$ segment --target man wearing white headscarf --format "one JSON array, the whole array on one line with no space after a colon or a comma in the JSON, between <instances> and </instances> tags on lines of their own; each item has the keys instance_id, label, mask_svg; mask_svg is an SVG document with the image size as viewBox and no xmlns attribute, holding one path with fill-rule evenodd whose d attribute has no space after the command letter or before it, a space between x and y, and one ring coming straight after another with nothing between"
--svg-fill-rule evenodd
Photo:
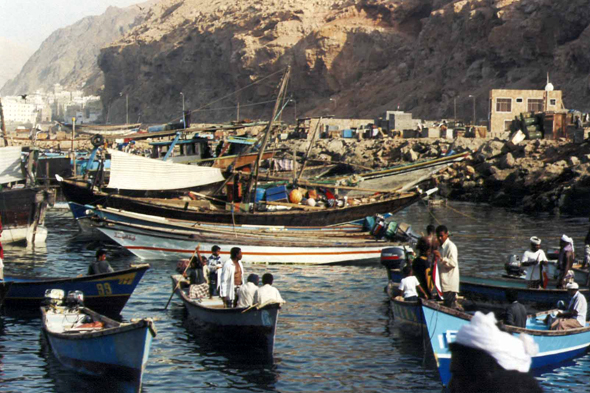
<instances>
[{"instance_id":1,"label":"man wearing white headscarf","mask_svg":"<svg viewBox=\"0 0 590 393\"><path fill-rule=\"evenodd\" d=\"M558 281L557 288L564 288L566 284L566 276L572 268L574 260L574 248L573 239L564 234L560 240L560 250L558 260L558 264L560 271Z\"/></svg>"},{"instance_id":2,"label":"man wearing white headscarf","mask_svg":"<svg viewBox=\"0 0 590 393\"><path fill-rule=\"evenodd\" d=\"M579 286L576 282L566 284L568 294L571 298L567 311L558 313L555 320L551 325L551 330L564 330L584 327L586 322L587 308L587 301L584 295L579 292Z\"/></svg>"},{"instance_id":3,"label":"man wearing white headscarf","mask_svg":"<svg viewBox=\"0 0 590 393\"><path fill-rule=\"evenodd\" d=\"M501 331L496 325L497 321L492 312L486 315L477 311L468 325L464 325L457 333L455 342L450 344L451 358L450 370L452 375L449 385L450 392L455 393L495 392L530 393L543 392L538 383L529 373L532 361L531 357L538 353L538 347L531 336L523 333L517 336Z\"/></svg>"},{"instance_id":4,"label":"man wearing white headscarf","mask_svg":"<svg viewBox=\"0 0 590 393\"><path fill-rule=\"evenodd\" d=\"M521 266L527 266L526 277L528 288L539 288L543 287L543 274L542 276L543 267L548 265L547 258L544 252L541 248L541 239L535 236L530 238L531 245L530 250L525 251L521 260Z\"/></svg>"}]
</instances>

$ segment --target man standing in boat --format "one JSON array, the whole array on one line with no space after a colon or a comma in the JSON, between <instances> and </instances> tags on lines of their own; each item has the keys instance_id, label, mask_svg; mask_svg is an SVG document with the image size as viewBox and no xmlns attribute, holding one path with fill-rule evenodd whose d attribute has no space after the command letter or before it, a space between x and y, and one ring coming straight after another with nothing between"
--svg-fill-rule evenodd
<instances>
[{"instance_id":1,"label":"man standing in boat","mask_svg":"<svg viewBox=\"0 0 590 393\"><path fill-rule=\"evenodd\" d=\"M455 308L459 307L456 300L457 294L459 291L459 277L458 250L455 244L449 238L447 226L441 225L436 228L437 238L440 244L440 248L433 251L439 272L441 287L444 301L443 306Z\"/></svg>"},{"instance_id":2,"label":"man standing in boat","mask_svg":"<svg viewBox=\"0 0 590 393\"><path fill-rule=\"evenodd\" d=\"M528 288L533 288L535 289L544 287L543 282L543 267L548 265L547 258L544 252L541 248L541 239L535 236L530 238L531 245L530 246L530 250L525 251L521 260L521 265L527 267L526 278Z\"/></svg>"},{"instance_id":3,"label":"man standing in boat","mask_svg":"<svg viewBox=\"0 0 590 393\"><path fill-rule=\"evenodd\" d=\"M559 266L560 271L558 281L557 288L564 288L566 284L566 277L568 273L573 267L574 255L574 250L573 239L564 234L560 240L560 248L558 260Z\"/></svg>"},{"instance_id":4,"label":"man standing in boat","mask_svg":"<svg viewBox=\"0 0 590 393\"><path fill-rule=\"evenodd\" d=\"M219 255L220 247L216 245L214 245L211 250L211 256L207 259L207 263L209 270L209 286L210 298L218 295L219 279L221 272L222 265L221 256Z\"/></svg>"},{"instance_id":5,"label":"man standing in boat","mask_svg":"<svg viewBox=\"0 0 590 393\"><path fill-rule=\"evenodd\" d=\"M220 289L220 295L224 301L226 308L230 308L234 307L237 300L236 293L240 286L245 284L244 276L245 274L241 260L242 258L241 248L235 247L230 250L230 258L223 264L221 276Z\"/></svg>"},{"instance_id":6,"label":"man standing in boat","mask_svg":"<svg viewBox=\"0 0 590 393\"><path fill-rule=\"evenodd\" d=\"M99 274L114 272L113 268L110 265L106 260L107 252L103 249L99 249L96 253L96 259L89 267L88 271L88 275L92 275Z\"/></svg>"}]
</instances>

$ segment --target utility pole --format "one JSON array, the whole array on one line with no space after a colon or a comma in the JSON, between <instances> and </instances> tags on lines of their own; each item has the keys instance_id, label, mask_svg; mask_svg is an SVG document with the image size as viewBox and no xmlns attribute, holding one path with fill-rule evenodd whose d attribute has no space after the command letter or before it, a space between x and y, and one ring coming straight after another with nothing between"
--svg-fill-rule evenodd
<instances>
[{"instance_id":1,"label":"utility pole","mask_svg":"<svg viewBox=\"0 0 590 393\"><path fill-rule=\"evenodd\" d=\"M76 156L74 147L75 129L76 119L74 116L72 119L72 133L71 144L71 148L73 159L73 173L75 177L76 175Z\"/></svg>"},{"instance_id":2,"label":"utility pole","mask_svg":"<svg viewBox=\"0 0 590 393\"><path fill-rule=\"evenodd\" d=\"M3 136L5 146L8 146L7 134L6 132L5 121L3 112L3 108L2 103L0 98L0 125Z\"/></svg>"},{"instance_id":3,"label":"utility pole","mask_svg":"<svg viewBox=\"0 0 590 393\"><path fill-rule=\"evenodd\" d=\"M473 98L473 125L475 128L476 122L476 113L475 96L473 95L469 95L470 98Z\"/></svg>"},{"instance_id":4,"label":"utility pole","mask_svg":"<svg viewBox=\"0 0 590 393\"><path fill-rule=\"evenodd\" d=\"M456 112L456 101L457 97L454 97L454 127L456 127L456 117L457 119Z\"/></svg>"},{"instance_id":5,"label":"utility pole","mask_svg":"<svg viewBox=\"0 0 590 393\"><path fill-rule=\"evenodd\" d=\"M238 100L237 105L237 122L239 122L240 118L240 103Z\"/></svg>"},{"instance_id":6,"label":"utility pole","mask_svg":"<svg viewBox=\"0 0 590 393\"><path fill-rule=\"evenodd\" d=\"M126 92L126 124L129 124L129 120L128 103L128 95Z\"/></svg>"},{"instance_id":7,"label":"utility pole","mask_svg":"<svg viewBox=\"0 0 590 393\"><path fill-rule=\"evenodd\" d=\"M183 128L186 129L186 125L185 108L185 103L184 96L183 92L180 92L180 94L182 97L182 108Z\"/></svg>"}]
</instances>

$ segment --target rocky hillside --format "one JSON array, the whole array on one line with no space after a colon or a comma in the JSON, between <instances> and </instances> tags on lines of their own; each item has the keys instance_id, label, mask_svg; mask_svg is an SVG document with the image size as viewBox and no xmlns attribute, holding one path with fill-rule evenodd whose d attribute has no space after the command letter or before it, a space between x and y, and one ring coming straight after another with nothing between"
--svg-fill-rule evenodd
<instances>
[{"instance_id":1,"label":"rocky hillside","mask_svg":"<svg viewBox=\"0 0 590 393\"><path fill-rule=\"evenodd\" d=\"M3 95L9 95L31 93L40 88L47 89L51 88L55 83L59 83L67 89L83 89L89 94L97 94L102 87L104 80L96 60L101 48L125 35L132 27L138 24L143 20L141 11L137 5L123 9L110 6L103 15L86 17L70 26L56 30L44 41L39 49L31 56L17 76L5 84L0 92Z\"/></svg>"},{"instance_id":2,"label":"rocky hillside","mask_svg":"<svg viewBox=\"0 0 590 393\"><path fill-rule=\"evenodd\" d=\"M118 42L100 51L99 64L105 75L104 102L110 104L120 99L119 93L123 88L130 96L130 112L147 121L162 121L180 114L183 92L187 106L194 110L209 104L195 115L208 120L227 120L235 118L237 102L241 104L240 117L267 117L273 104L252 105L272 99L281 71L290 64L293 69L290 91L297 103L297 114L316 115L330 113L345 117L373 118L385 110L399 108L429 119L452 117L456 101L458 116L470 119L474 100L478 118L486 119L488 111L487 97L491 88L543 88L549 72L552 84L563 91L566 107L587 110L590 87L590 10L587 0L556 1L547 0L235 0L161 0L148 11L145 21ZM116 104L118 120L124 119L124 106ZM284 116L292 119L294 106ZM273 75L250 88L251 83ZM239 90L239 95L225 96Z\"/></svg>"},{"instance_id":3,"label":"rocky hillside","mask_svg":"<svg viewBox=\"0 0 590 393\"><path fill-rule=\"evenodd\" d=\"M0 88L10 79L16 76L33 52L32 48L17 44L5 38L0 37L0 59L10 59L10 61L4 61L0 67Z\"/></svg>"}]
</instances>

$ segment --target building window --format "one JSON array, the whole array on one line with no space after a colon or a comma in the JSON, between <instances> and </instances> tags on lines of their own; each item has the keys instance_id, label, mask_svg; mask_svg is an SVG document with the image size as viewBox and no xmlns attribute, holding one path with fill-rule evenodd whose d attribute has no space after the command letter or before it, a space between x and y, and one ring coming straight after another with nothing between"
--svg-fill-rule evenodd
<instances>
[{"instance_id":1,"label":"building window","mask_svg":"<svg viewBox=\"0 0 590 393\"><path fill-rule=\"evenodd\" d=\"M511 103L512 105L512 100L509 98L497 98L496 101L496 111L499 112L512 112Z\"/></svg>"},{"instance_id":2,"label":"building window","mask_svg":"<svg viewBox=\"0 0 590 393\"><path fill-rule=\"evenodd\" d=\"M522 103L523 102L523 98L516 98L516 103Z\"/></svg>"},{"instance_id":3,"label":"building window","mask_svg":"<svg viewBox=\"0 0 590 393\"><path fill-rule=\"evenodd\" d=\"M550 104L551 106L555 106L556 104L556 99L550 99Z\"/></svg>"},{"instance_id":4,"label":"building window","mask_svg":"<svg viewBox=\"0 0 590 393\"><path fill-rule=\"evenodd\" d=\"M504 131L510 131L511 129L512 121L510 120L505 120L504 125Z\"/></svg>"},{"instance_id":5,"label":"building window","mask_svg":"<svg viewBox=\"0 0 590 393\"><path fill-rule=\"evenodd\" d=\"M527 104L527 110L530 112L542 112L544 109L544 100L542 99L528 99Z\"/></svg>"}]
</instances>

